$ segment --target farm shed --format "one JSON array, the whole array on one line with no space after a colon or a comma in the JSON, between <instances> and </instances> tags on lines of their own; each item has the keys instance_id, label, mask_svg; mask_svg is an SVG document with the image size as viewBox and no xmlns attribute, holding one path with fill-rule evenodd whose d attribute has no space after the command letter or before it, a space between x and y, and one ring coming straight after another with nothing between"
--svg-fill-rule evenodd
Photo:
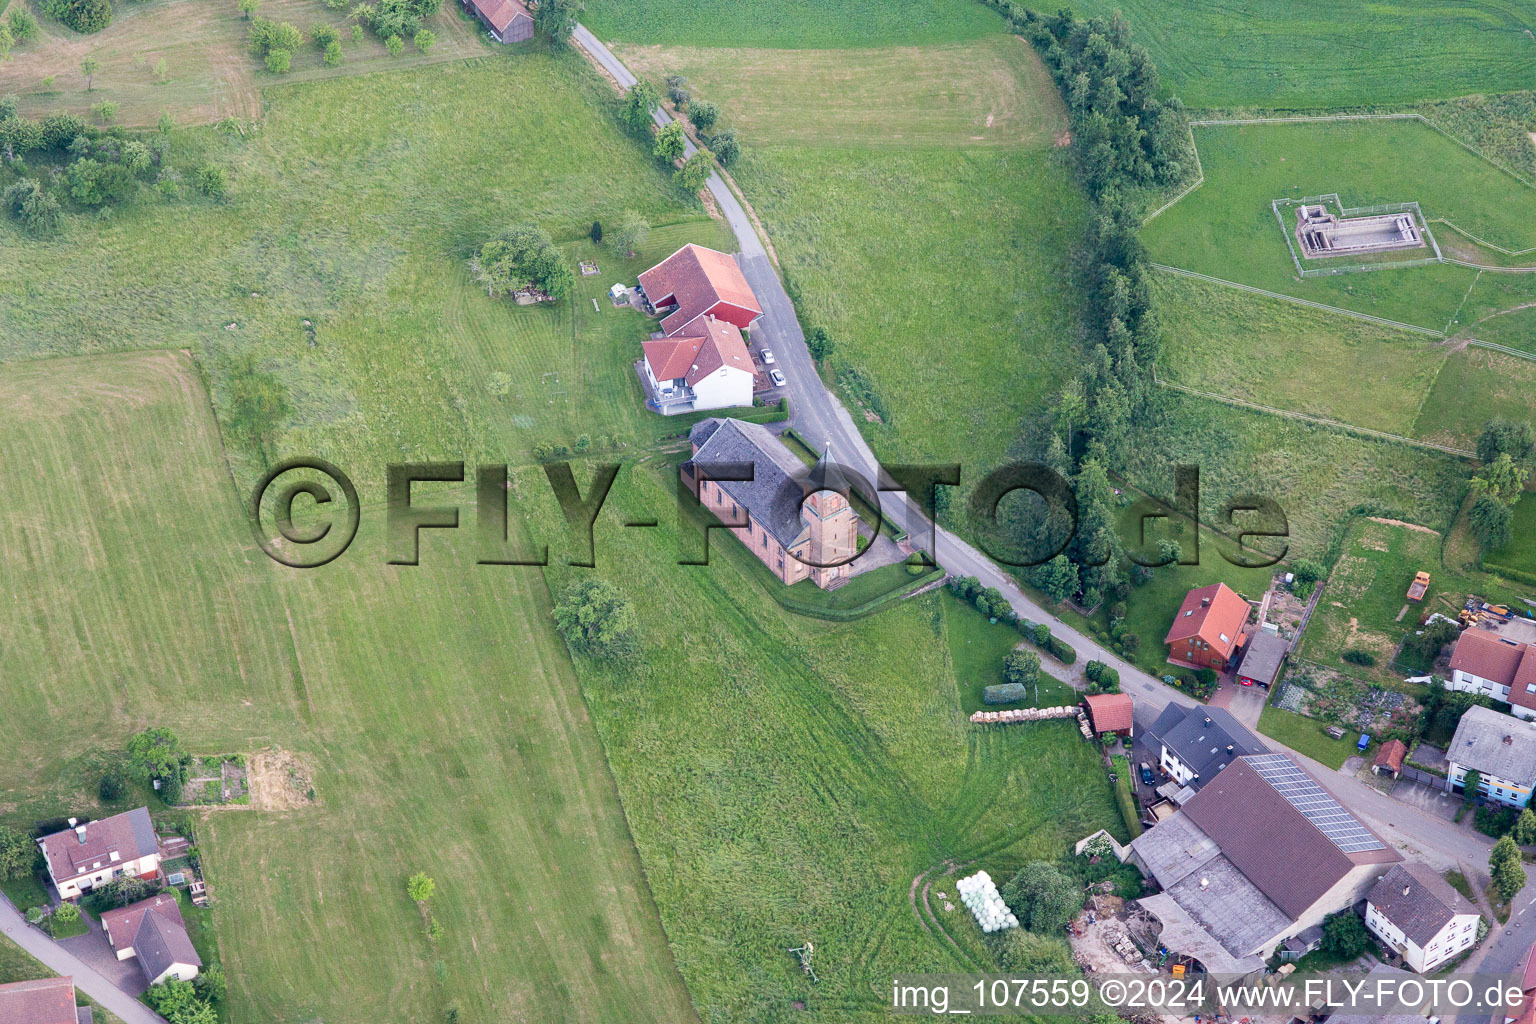
<instances>
[{"instance_id":1,"label":"farm shed","mask_svg":"<svg viewBox=\"0 0 1536 1024\"><path fill-rule=\"evenodd\" d=\"M481 22L496 41L504 44L529 40L534 35L534 20L522 0L464 0L465 8Z\"/></svg>"},{"instance_id":2,"label":"farm shed","mask_svg":"<svg viewBox=\"0 0 1536 1024\"><path fill-rule=\"evenodd\" d=\"M1083 702L1094 733L1099 734L1111 733L1128 739L1133 733L1133 704L1130 695L1122 693L1110 694L1091 694L1084 697Z\"/></svg>"}]
</instances>

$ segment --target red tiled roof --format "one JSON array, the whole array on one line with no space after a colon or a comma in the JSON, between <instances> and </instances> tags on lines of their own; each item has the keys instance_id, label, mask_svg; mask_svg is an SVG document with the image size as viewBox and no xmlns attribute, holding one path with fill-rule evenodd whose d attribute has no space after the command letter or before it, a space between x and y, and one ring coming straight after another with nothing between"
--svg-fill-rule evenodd
<instances>
[{"instance_id":1,"label":"red tiled roof","mask_svg":"<svg viewBox=\"0 0 1536 1024\"><path fill-rule=\"evenodd\" d=\"M1493 633L1473 627L1462 632L1453 651L1449 666L1453 671L1460 670L1510 688L1509 703L1536 709L1536 692L1527 688L1536 684L1536 648L1504 639Z\"/></svg>"},{"instance_id":2,"label":"red tiled roof","mask_svg":"<svg viewBox=\"0 0 1536 1024\"><path fill-rule=\"evenodd\" d=\"M8 1024L77 1024L74 987L70 978L56 977L0 985L0 1020Z\"/></svg>"},{"instance_id":3,"label":"red tiled roof","mask_svg":"<svg viewBox=\"0 0 1536 1024\"><path fill-rule=\"evenodd\" d=\"M695 326L703 331L702 336L666 338L648 341L641 345L652 373L658 381L683 378L690 387L725 364L750 373L754 372L751 357L741 333L733 324L705 316Z\"/></svg>"},{"instance_id":4,"label":"red tiled roof","mask_svg":"<svg viewBox=\"0 0 1536 1024\"><path fill-rule=\"evenodd\" d=\"M1087 708L1093 729L1096 733L1113 732L1133 728L1133 706L1131 697L1123 692L1115 694L1091 694L1084 697L1083 702Z\"/></svg>"},{"instance_id":5,"label":"red tiled roof","mask_svg":"<svg viewBox=\"0 0 1536 1024\"><path fill-rule=\"evenodd\" d=\"M1242 628L1248 619L1249 604L1224 584L1218 583L1189 591L1163 642L1169 644L1196 636L1225 658L1241 643Z\"/></svg>"},{"instance_id":6,"label":"red tiled roof","mask_svg":"<svg viewBox=\"0 0 1536 1024\"><path fill-rule=\"evenodd\" d=\"M154 911L184 927L184 921L176 898L169 894L163 894L100 914L101 924L109 936L112 945L119 950L133 947L135 937L146 913Z\"/></svg>"},{"instance_id":7,"label":"red tiled roof","mask_svg":"<svg viewBox=\"0 0 1536 1024\"><path fill-rule=\"evenodd\" d=\"M660 306L675 303L678 308L662 320L663 330L670 334L688 327L697 317L710 311L717 303L724 302L760 315L762 311L754 294L736 262L730 255L689 243L661 263L639 274L639 283L652 303Z\"/></svg>"},{"instance_id":8,"label":"red tiled roof","mask_svg":"<svg viewBox=\"0 0 1536 1024\"><path fill-rule=\"evenodd\" d=\"M1407 752L1406 746L1401 740L1393 739L1382 744L1374 761L1374 765L1378 767L1385 767L1394 772L1401 771Z\"/></svg>"},{"instance_id":9,"label":"red tiled roof","mask_svg":"<svg viewBox=\"0 0 1536 1024\"><path fill-rule=\"evenodd\" d=\"M1522 996L1518 1003L1513 1002L1506 1008L1505 1016L1513 1019L1514 1024L1533 1024L1536 1020L1536 943L1522 957L1518 964L1517 969L1521 976L1519 984Z\"/></svg>"},{"instance_id":10,"label":"red tiled roof","mask_svg":"<svg viewBox=\"0 0 1536 1024\"><path fill-rule=\"evenodd\" d=\"M158 845L147 809L139 808L44 837L41 841L51 874L58 884L158 852Z\"/></svg>"},{"instance_id":11,"label":"red tiled roof","mask_svg":"<svg viewBox=\"0 0 1536 1024\"><path fill-rule=\"evenodd\" d=\"M499 34L504 33L507 27L519 16L532 18L522 0L469 0L474 7Z\"/></svg>"}]
</instances>

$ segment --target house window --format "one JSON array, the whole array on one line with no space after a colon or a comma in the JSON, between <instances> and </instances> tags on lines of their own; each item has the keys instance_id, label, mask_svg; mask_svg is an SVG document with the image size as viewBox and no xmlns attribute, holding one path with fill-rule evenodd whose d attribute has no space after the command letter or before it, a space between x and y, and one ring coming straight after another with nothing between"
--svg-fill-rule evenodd
<instances>
[{"instance_id":1,"label":"house window","mask_svg":"<svg viewBox=\"0 0 1536 1024\"><path fill-rule=\"evenodd\" d=\"M768 544L768 537L765 531L762 538L762 546L766 551Z\"/></svg>"}]
</instances>

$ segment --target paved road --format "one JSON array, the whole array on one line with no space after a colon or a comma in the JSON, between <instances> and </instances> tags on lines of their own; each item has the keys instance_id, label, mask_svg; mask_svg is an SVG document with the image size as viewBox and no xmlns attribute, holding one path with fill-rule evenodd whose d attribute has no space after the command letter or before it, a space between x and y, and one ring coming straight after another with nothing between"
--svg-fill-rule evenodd
<instances>
[{"instance_id":1,"label":"paved road","mask_svg":"<svg viewBox=\"0 0 1536 1024\"><path fill-rule=\"evenodd\" d=\"M84 962L37 929L29 925L22 914L4 897L0 895L0 932L12 940L58 975L72 978L76 987L127 1024L165 1024L165 1020L118 988Z\"/></svg>"},{"instance_id":2,"label":"paved road","mask_svg":"<svg viewBox=\"0 0 1536 1024\"><path fill-rule=\"evenodd\" d=\"M717 174L707 185L737 238L743 272L765 311L754 327L754 334L774 350L788 377L792 424L817 448L830 443L836 462L871 480L878 479L878 462L844 405L824 386L811 359L792 302L740 202ZM981 552L942 528L935 531L904 494L883 495L882 511L951 574L972 576L1004 593L1017 614L1032 621L1049 623L1053 632L1079 652L1069 680L1081 686L1083 663L1093 658L1118 670L1123 690L1135 697L1137 725L1144 728L1170 703L1193 706L1193 698L1166 685L1062 621L1023 592L1008 574ZM1424 861L1441 870L1457 867L1485 873L1490 840L1389 796L1266 738L1272 748L1286 752L1327 783L1342 800L1410 858ZM575 40L625 88L637 80L584 26L577 26ZM672 119L659 109L654 117L660 126Z\"/></svg>"}]
</instances>

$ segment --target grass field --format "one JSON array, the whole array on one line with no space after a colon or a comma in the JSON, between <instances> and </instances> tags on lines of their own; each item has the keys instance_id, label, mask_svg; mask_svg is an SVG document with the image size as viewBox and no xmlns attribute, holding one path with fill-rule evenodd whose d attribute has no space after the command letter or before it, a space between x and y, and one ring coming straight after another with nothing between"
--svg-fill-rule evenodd
<instances>
[{"instance_id":1,"label":"grass field","mask_svg":"<svg viewBox=\"0 0 1536 1024\"><path fill-rule=\"evenodd\" d=\"M992 623L966 604L962 603L945 590L941 598L945 619L951 664L959 688L961 711L967 715L975 711L989 709L981 697L986 686L1003 684L1002 661L1023 642L1016 628L1000 623ZM1081 697L1073 688L1053 677L1052 672L1061 672L1061 666L1046 656L1041 656L1042 669L1038 686L1030 686L1028 698L1010 707L1055 706L1078 703Z\"/></svg>"},{"instance_id":2,"label":"grass field","mask_svg":"<svg viewBox=\"0 0 1536 1024\"><path fill-rule=\"evenodd\" d=\"M1199 4L1190 0L1162 3L1151 0L1080 0L1070 6L1080 15L1126 15L1137 41L1148 48L1164 82L1190 106L1311 109L1390 103L1528 88L1536 46L1530 31L1536 24L1536 7L1528 0L1492 0L1452 8L1426 3L1340 6L1319 0L1288 2L1272 0L1241 6Z\"/></svg>"},{"instance_id":3,"label":"grass field","mask_svg":"<svg viewBox=\"0 0 1536 1024\"><path fill-rule=\"evenodd\" d=\"M286 572L255 552L222 463L216 430L190 361L172 352L19 363L0 370L5 491L26 514L6 517L0 577L11 591L56 594L48 603L17 606L4 616L0 672L7 711L32 724L0 753L0 775L31 799L6 804L6 820L26 826L42 814L96 813L95 776L80 776L78 761L151 722L170 725L197 751L280 747L312 767L317 803L278 787L282 805L215 813L203 823L200 844L215 895L218 947L230 974L233 1022L432 1020L457 1001L467 1022L530 1018L677 1021L691 1016L564 649L548 626L547 595L533 571L476 569L472 534L431 540L417 569L383 565L380 521L369 520L350 554L316 574ZM420 868L438 879L433 911L446 930L435 947L403 890L404 876Z\"/></svg>"},{"instance_id":4,"label":"grass field","mask_svg":"<svg viewBox=\"0 0 1536 1024\"><path fill-rule=\"evenodd\" d=\"M662 86L668 74L685 75L693 96L715 102L721 108L722 122L734 128L749 147L790 144L810 146L1036 145L1064 130L1059 100L1050 77L1026 42L1009 34L960 43L850 50L787 50L621 45L615 50L630 69Z\"/></svg>"},{"instance_id":5,"label":"grass field","mask_svg":"<svg viewBox=\"0 0 1536 1024\"><path fill-rule=\"evenodd\" d=\"M1292 304L1190 279L1159 275L1154 283L1165 340L1157 369L1162 380L1246 401L1411 437L1421 404L1432 389L1451 348L1423 336L1334 314L1300 311Z\"/></svg>"},{"instance_id":6,"label":"grass field","mask_svg":"<svg viewBox=\"0 0 1536 1024\"><path fill-rule=\"evenodd\" d=\"M1299 280L1270 201L1336 192L1349 207L1416 200L1432 223L1442 218L1510 250L1536 246L1536 189L1527 187L1418 121L1380 121L1313 124L1203 127L1195 130L1206 182L1145 227L1144 238L1154 261L1338 307L1440 330L1536 299L1536 274L1479 274L1476 270L1446 264Z\"/></svg>"},{"instance_id":7,"label":"grass field","mask_svg":"<svg viewBox=\"0 0 1536 1024\"><path fill-rule=\"evenodd\" d=\"M1487 421L1493 418L1530 421L1536 418L1536 362L1477 347L1467 347L1451 354L1441 368L1433 388L1426 397L1414 427L1415 437L1471 449Z\"/></svg>"},{"instance_id":8,"label":"grass field","mask_svg":"<svg viewBox=\"0 0 1536 1024\"><path fill-rule=\"evenodd\" d=\"M884 1020L892 970L958 969L960 962L921 926L908 897L913 877L947 858L977 862L999 878L1033 857L1060 857L1071 842L1102 825L1124 838L1109 786L1094 752L1069 723L977 731L963 720L962 676L972 670L953 654L977 634L978 615L935 592L850 625L792 617L768 598L727 558L705 567L679 567L669 473L638 468L621 474L598 529L599 572L634 599L645 650L638 662L617 666L577 658L584 693L607 751L673 950L703 1020ZM558 512L541 490L526 503L544 536L559 539ZM819 985L810 984L785 949L813 940ZM577 573L553 561L547 573L555 592ZM656 530L626 530L617 524L643 515L661 521ZM1002 647L994 635L982 662Z\"/></svg>"},{"instance_id":9,"label":"grass field","mask_svg":"<svg viewBox=\"0 0 1536 1024\"><path fill-rule=\"evenodd\" d=\"M1259 732L1335 770L1340 769L1349 756L1357 753L1358 734L1347 732L1342 739L1334 739L1326 733L1327 723L1266 704L1261 712L1258 727Z\"/></svg>"},{"instance_id":10,"label":"grass field","mask_svg":"<svg viewBox=\"0 0 1536 1024\"><path fill-rule=\"evenodd\" d=\"M323 79L481 57L490 52L482 29L455 4L446 4L427 24L437 35L437 44L425 55L410 45L398 59L389 57L382 42L370 34L361 42L353 41L344 11L331 11L312 0L262 0L258 16L295 24L307 37L316 24L339 26L345 61L338 68L325 67L320 50L308 42L293 54L291 73L283 76L270 74L248 48L249 26L232 3L196 5L174 0L139 0L114 5L114 22L98 34L82 35L42 15L28 0L12 0L12 6L26 4L36 12L42 32L37 39L17 48L10 61L0 62L0 94L17 93L23 114L31 116L62 109L86 116L91 106L104 101L119 103L118 124L153 125L163 111L182 123L208 123L224 117L253 120L263 116L261 89L281 82ZM88 93L78 66L88 54L101 64ZM166 65L163 79L155 70L162 59Z\"/></svg>"},{"instance_id":11,"label":"grass field","mask_svg":"<svg viewBox=\"0 0 1536 1024\"><path fill-rule=\"evenodd\" d=\"M1509 544L1501 548L1488 552L1484 560L1489 569L1496 572L1504 567L1526 574L1536 575L1536 499L1527 494L1513 507L1512 538Z\"/></svg>"},{"instance_id":12,"label":"grass field","mask_svg":"<svg viewBox=\"0 0 1536 1024\"><path fill-rule=\"evenodd\" d=\"M1536 354L1536 306L1515 309L1468 324L1461 329L1463 333L1477 339L1518 349Z\"/></svg>"},{"instance_id":13,"label":"grass field","mask_svg":"<svg viewBox=\"0 0 1536 1024\"><path fill-rule=\"evenodd\" d=\"M782 49L811 48L846 48L891 45L926 45L975 38L1000 32L1003 20L989 8L972 0L890 0L849 0L833 5L806 0L775 4L754 0L721 3L716 0L684 0L668 3L657 0L589 0L581 18L605 42L707 46L753 46Z\"/></svg>"}]
</instances>

